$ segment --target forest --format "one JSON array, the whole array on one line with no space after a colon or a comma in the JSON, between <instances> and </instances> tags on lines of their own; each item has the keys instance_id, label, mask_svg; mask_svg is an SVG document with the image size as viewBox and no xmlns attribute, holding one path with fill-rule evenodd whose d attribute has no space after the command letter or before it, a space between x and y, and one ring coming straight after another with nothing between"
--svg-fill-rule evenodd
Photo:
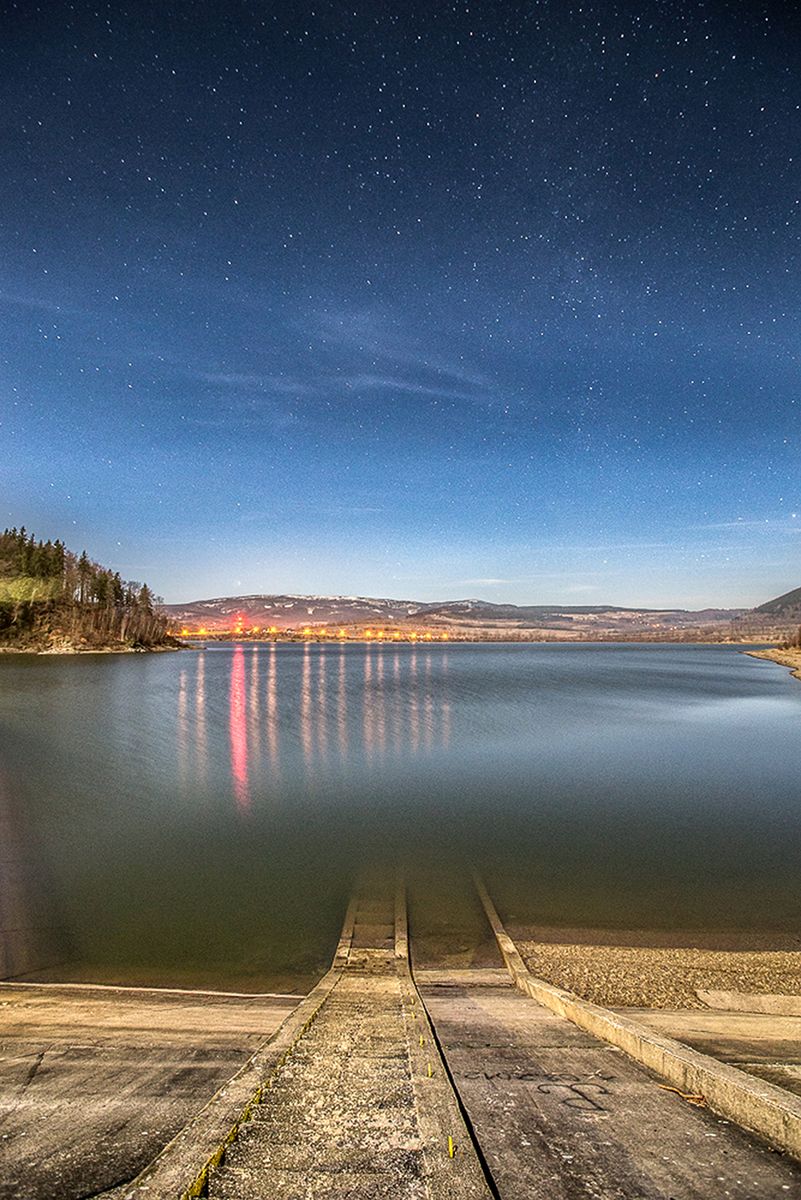
<instances>
[{"instance_id":1,"label":"forest","mask_svg":"<svg viewBox=\"0 0 801 1200\"><path fill-rule=\"evenodd\" d=\"M155 607L158 600L146 583L130 581L89 558L85 550L78 556L60 540L38 540L23 527L4 530L0 537L0 646L7 649L147 649L171 644L166 619Z\"/></svg>"}]
</instances>

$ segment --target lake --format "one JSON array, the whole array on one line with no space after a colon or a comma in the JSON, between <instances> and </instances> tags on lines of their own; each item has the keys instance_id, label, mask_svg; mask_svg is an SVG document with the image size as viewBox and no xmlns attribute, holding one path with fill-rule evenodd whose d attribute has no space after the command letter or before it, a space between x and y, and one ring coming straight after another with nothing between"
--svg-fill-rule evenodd
<instances>
[{"instance_id":1,"label":"lake","mask_svg":"<svg viewBox=\"0 0 801 1200\"><path fill-rule=\"evenodd\" d=\"M5 924L46 939L52 977L255 989L298 986L323 968L336 940L353 874L364 863L404 861L416 886L412 919L436 921L436 900L468 863L480 867L503 912L534 925L635 930L735 930L770 938L798 936L801 874L801 686L785 669L724 646L562 645L234 645L171 654L61 657L0 657L0 830L3 834L0 910Z\"/></svg>"}]
</instances>

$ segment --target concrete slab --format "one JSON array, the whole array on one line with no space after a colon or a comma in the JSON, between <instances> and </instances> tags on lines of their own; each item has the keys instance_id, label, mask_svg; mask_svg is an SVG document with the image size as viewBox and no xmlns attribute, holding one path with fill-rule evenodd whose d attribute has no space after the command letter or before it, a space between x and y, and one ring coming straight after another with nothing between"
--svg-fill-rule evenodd
<instances>
[{"instance_id":1,"label":"concrete slab","mask_svg":"<svg viewBox=\"0 0 801 1200\"><path fill-rule=\"evenodd\" d=\"M3 984L0 988L0 1200L75 1200L111 1189L136 1175L295 1008L295 998L239 998L210 994Z\"/></svg>"},{"instance_id":2,"label":"concrete slab","mask_svg":"<svg viewBox=\"0 0 801 1200\"><path fill-rule=\"evenodd\" d=\"M767 1082L801 1096L801 1065L794 1063L768 1061L750 1062L746 1060L738 1060L736 1064L739 1068L748 1072Z\"/></svg>"},{"instance_id":3,"label":"concrete slab","mask_svg":"<svg viewBox=\"0 0 801 1200\"><path fill-rule=\"evenodd\" d=\"M653 1030L678 1040L722 1061L733 1063L763 1061L767 1062L782 1061L801 1064L801 1017L753 1013L709 1010L686 1010L625 1008L612 1010L622 1015L630 1016Z\"/></svg>"},{"instance_id":4,"label":"concrete slab","mask_svg":"<svg viewBox=\"0 0 801 1200\"><path fill-rule=\"evenodd\" d=\"M736 1121L740 1125L801 1162L801 1100L790 1091L695 1049L686 1043L656 1031L630 1014L631 1010L621 1013L587 1001L530 973L517 948L505 929L493 902L480 878L474 874L476 888L514 986L524 995L614 1047L621 1049L633 1060L664 1080L667 1087L681 1095L697 1096L723 1119Z\"/></svg>"},{"instance_id":5,"label":"concrete slab","mask_svg":"<svg viewBox=\"0 0 801 1200\"><path fill-rule=\"evenodd\" d=\"M745 1012L801 1017L801 996L782 994L759 994L734 991L710 990L697 989L696 995L708 1007L734 1012Z\"/></svg>"},{"instance_id":6,"label":"concrete slab","mask_svg":"<svg viewBox=\"0 0 801 1200\"><path fill-rule=\"evenodd\" d=\"M505 986L509 981L508 971L504 968L425 968L415 970L414 977L418 984L425 985L440 983L452 986L459 985L475 987L482 986Z\"/></svg>"},{"instance_id":7,"label":"concrete slab","mask_svg":"<svg viewBox=\"0 0 801 1200\"><path fill-rule=\"evenodd\" d=\"M365 894L353 908L352 935L344 967L311 1021L296 1040L269 1080L217 1165L207 1175L208 1200L314 1200L318 1197L357 1200L490 1200L490 1192L449 1083L405 957L406 937L405 900L400 892L393 924L375 919L382 906L377 895Z\"/></svg>"},{"instance_id":8,"label":"concrete slab","mask_svg":"<svg viewBox=\"0 0 801 1200\"><path fill-rule=\"evenodd\" d=\"M521 994L509 984L494 987L465 985L462 971L458 981L421 984L421 991L453 1078L468 1113L502 1200L574 1200L578 1197L701 1200L726 1197L742 1200L781 1195L801 1197L801 1167L705 1109L693 1107L614 1047L600 1041Z\"/></svg>"}]
</instances>

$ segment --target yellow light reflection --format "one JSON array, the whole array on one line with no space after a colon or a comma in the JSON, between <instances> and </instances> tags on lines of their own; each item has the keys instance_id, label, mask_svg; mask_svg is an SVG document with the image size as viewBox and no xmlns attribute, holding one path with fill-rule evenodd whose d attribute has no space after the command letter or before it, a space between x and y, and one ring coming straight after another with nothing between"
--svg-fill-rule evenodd
<instances>
[{"instance_id":1,"label":"yellow light reflection","mask_svg":"<svg viewBox=\"0 0 801 1200\"><path fill-rule=\"evenodd\" d=\"M324 761L327 754L327 734L328 730L327 723L326 698L326 656L322 649L317 658L318 671L317 690L317 742L319 755Z\"/></svg>"},{"instance_id":2,"label":"yellow light reflection","mask_svg":"<svg viewBox=\"0 0 801 1200\"><path fill-rule=\"evenodd\" d=\"M311 658L310 647L305 645L302 666L300 724L300 731L303 754L307 768L311 767L313 747L312 735L311 694Z\"/></svg>"},{"instance_id":3,"label":"yellow light reflection","mask_svg":"<svg viewBox=\"0 0 801 1200\"><path fill-rule=\"evenodd\" d=\"M275 644L271 644L270 651L266 696L267 738L268 753L272 770L277 774L279 765L278 714L277 668L276 663L277 653Z\"/></svg>"},{"instance_id":4,"label":"yellow light reflection","mask_svg":"<svg viewBox=\"0 0 801 1200\"><path fill-rule=\"evenodd\" d=\"M178 759L179 775L182 785L186 785L187 779L188 745L187 698L187 689L186 670L181 670L179 678L178 703L177 709Z\"/></svg>"},{"instance_id":5,"label":"yellow light reflection","mask_svg":"<svg viewBox=\"0 0 801 1200\"><path fill-rule=\"evenodd\" d=\"M259 682L259 650L256 646L250 654L250 691L248 704L249 712L249 719L248 723L250 751L255 764L259 762L261 755L260 687Z\"/></svg>"},{"instance_id":6,"label":"yellow light reflection","mask_svg":"<svg viewBox=\"0 0 801 1200\"><path fill-rule=\"evenodd\" d=\"M195 716L197 759L197 773L199 781L204 781L206 776L208 756L206 725L205 663L205 652L201 652L197 658L196 686L195 699Z\"/></svg>"},{"instance_id":7,"label":"yellow light reflection","mask_svg":"<svg viewBox=\"0 0 801 1200\"><path fill-rule=\"evenodd\" d=\"M339 651L339 672L337 702L337 716L340 757L344 760L346 756L348 744L347 702L346 683L346 656L344 650Z\"/></svg>"}]
</instances>

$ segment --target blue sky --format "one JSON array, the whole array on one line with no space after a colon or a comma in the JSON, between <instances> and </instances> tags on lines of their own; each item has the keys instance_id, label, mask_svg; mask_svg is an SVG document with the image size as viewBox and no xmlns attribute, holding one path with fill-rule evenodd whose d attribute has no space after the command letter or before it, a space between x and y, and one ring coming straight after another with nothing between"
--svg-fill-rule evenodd
<instances>
[{"instance_id":1,"label":"blue sky","mask_svg":"<svg viewBox=\"0 0 801 1200\"><path fill-rule=\"evenodd\" d=\"M3 521L64 539L175 601L222 594L283 591L694 607L755 604L801 583L798 400L801 83L794 62L798 18L774 6L556 4L415 6L321 5L235 5L157 14L143 7L8 8L11 36L1 51L0 399Z\"/></svg>"}]
</instances>

